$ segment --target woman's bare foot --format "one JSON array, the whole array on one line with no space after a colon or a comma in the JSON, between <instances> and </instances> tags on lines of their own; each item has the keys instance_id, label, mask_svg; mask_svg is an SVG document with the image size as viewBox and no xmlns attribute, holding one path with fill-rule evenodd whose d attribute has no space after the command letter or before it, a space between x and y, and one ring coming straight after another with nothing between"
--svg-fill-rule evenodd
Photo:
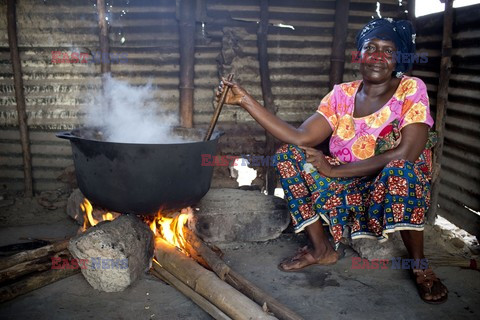
<instances>
[{"instance_id":1,"label":"woman's bare foot","mask_svg":"<svg viewBox=\"0 0 480 320\"><path fill-rule=\"evenodd\" d=\"M420 269L412 269L412 275L416 283L419 294L422 300L428 303L433 304L438 304L442 303L446 301L448 297L448 290L436 276L432 269L429 268L424 270Z\"/></svg>"},{"instance_id":2,"label":"woman's bare foot","mask_svg":"<svg viewBox=\"0 0 480 320\"><path fill-rule=\"evenodd\" d=\"M338 253L332 248L329 248L322 251L318 252L312 250L308 250L301 248L297 254L291 258L286 259L277 266L282 271L289 272L298 271L312 265L330 265L336 263L339 257Z\"/></svg>"}]
</instances>

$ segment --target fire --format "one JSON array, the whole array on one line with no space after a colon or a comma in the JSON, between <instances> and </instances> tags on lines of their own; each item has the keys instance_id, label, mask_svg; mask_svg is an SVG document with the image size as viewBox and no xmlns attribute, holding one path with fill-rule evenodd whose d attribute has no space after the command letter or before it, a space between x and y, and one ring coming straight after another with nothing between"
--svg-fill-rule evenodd
<instances>
[{"instance_id":1,"label":"fire","mask_svg":"<svg viewBox=\"0 0 480 320\"><path fill-rule=\"evenodd\" d=\"M164 215L159 211L153 218L153 219L147 216L142 219L147 223L154 234L155 240L162 239L185 252L184 249L186 241L184 237L184 227L188 221L189 216L193 213L193 210L189 207L183 209L173 217L168 217ZM118 217L121 214L107 212L100 215L93 207L91 203L85 198L84 201L80 205L81 210L84 212L84 223L81 230L83 232L102 221L111 221ZM96 217L96 211L98 217Z\"/></svg>"},{"instance_id":2,"label":"fire","mask_svg":"<svg viewBox=\"0 0 480 320\"><path fill-rule=\"evenodd\" d=\"M189 206L188 208L182 209L180 213L174 217L167 217L162 215L159 211L150 224L150 229L154 232L155 236L155 240L159 239L163 239L172 245L180 249L184 249L186 241L184 237L184 226L186 225L189 216L193 211Z\"/></svg>"},{"instance_id":3,"label":"fire","mask_svg":"<svg viewBox=\"0 0 480 320\"><path fill-rule=\"evenodd\" d=\"M110 221L115 219L120 214L114 213L116 214L113 214L109 212L104 213L99 217L94 217L94 210L92 204L85 198L82 204L80 204L80 208L84 213L84 221L82 229L84 231L89 227L97 225L99 222L104 221Z\"/></svg>"}]
</instances>

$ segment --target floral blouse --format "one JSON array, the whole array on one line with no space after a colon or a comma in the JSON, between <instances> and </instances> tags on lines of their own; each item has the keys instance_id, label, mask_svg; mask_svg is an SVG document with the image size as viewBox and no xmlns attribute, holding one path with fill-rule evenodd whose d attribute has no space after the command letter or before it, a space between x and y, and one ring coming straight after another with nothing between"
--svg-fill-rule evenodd
<instances>
[{"instance_id":1,"label":"floral blouse","mask_svg":"<svg viewBox=\"0 0 480 320\"><path fill-rule=\"evenodd\" d=\"M388 145L382 138L386 132L391 132L392 128L399 132L404 127L413 123L424 123L432 128L433 120L430 114L428 97L426 87L423 81L415 77L404 76L392 98L379 110L370 115L362 117L353 117L356 93L362 82L361 80L335 85L334 89L323 98L317 112L325 117L333 130L329 146L331 155L343 163L353 162L366 159L389 149L396 147L401 139L392 140L393 145Z\"/></svg>"}]
</instances>

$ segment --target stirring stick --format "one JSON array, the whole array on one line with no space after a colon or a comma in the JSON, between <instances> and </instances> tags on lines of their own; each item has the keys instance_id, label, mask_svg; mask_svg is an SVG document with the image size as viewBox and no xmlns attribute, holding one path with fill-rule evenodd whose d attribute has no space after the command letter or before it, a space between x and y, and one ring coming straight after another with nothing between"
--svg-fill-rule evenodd
<instances>
[{"instance_id":1,"label":"stirring stick","mask_svg":"<svg viewBox=\"0 0 480 320\"><path fill-rule=\"evenodd\" d=\"M207 141L210 140L212 134L215 127L221 111L226 98L226 96L230 88L227 86L225 86L214 113L210 124L205 137L203 141ZM233 80L234 74L230 73L227 77L227 79L229 82Z\"/></svg>"}]
</instances>

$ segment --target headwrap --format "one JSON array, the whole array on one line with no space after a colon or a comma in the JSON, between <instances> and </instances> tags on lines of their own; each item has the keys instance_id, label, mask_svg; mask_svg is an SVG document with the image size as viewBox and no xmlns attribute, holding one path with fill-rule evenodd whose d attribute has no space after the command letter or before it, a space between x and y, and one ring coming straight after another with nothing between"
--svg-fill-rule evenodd
<instances>
[{"instance_id":1,"label":"headwrap","mask_svg":"<svg viewBox=\"0 0 480 320\"><path fill-rule=\"evenodd\" d=\"M356 38L357 50L360 52L365 41L371 39L376 38L382 40L388 40L394 42L397 50L396 57L401 57L401 54L407 53L412 55L409 59L396 59L396 67L395 72L400 72L404 73L408 71L412 68L413 62L413 54L415 54L415 43L416 33L410 21L404 20L400 20L396 21L390 18L378 18L372 20L364 26L362 30L358 33Z\"/></svg>"}]
</instances>

